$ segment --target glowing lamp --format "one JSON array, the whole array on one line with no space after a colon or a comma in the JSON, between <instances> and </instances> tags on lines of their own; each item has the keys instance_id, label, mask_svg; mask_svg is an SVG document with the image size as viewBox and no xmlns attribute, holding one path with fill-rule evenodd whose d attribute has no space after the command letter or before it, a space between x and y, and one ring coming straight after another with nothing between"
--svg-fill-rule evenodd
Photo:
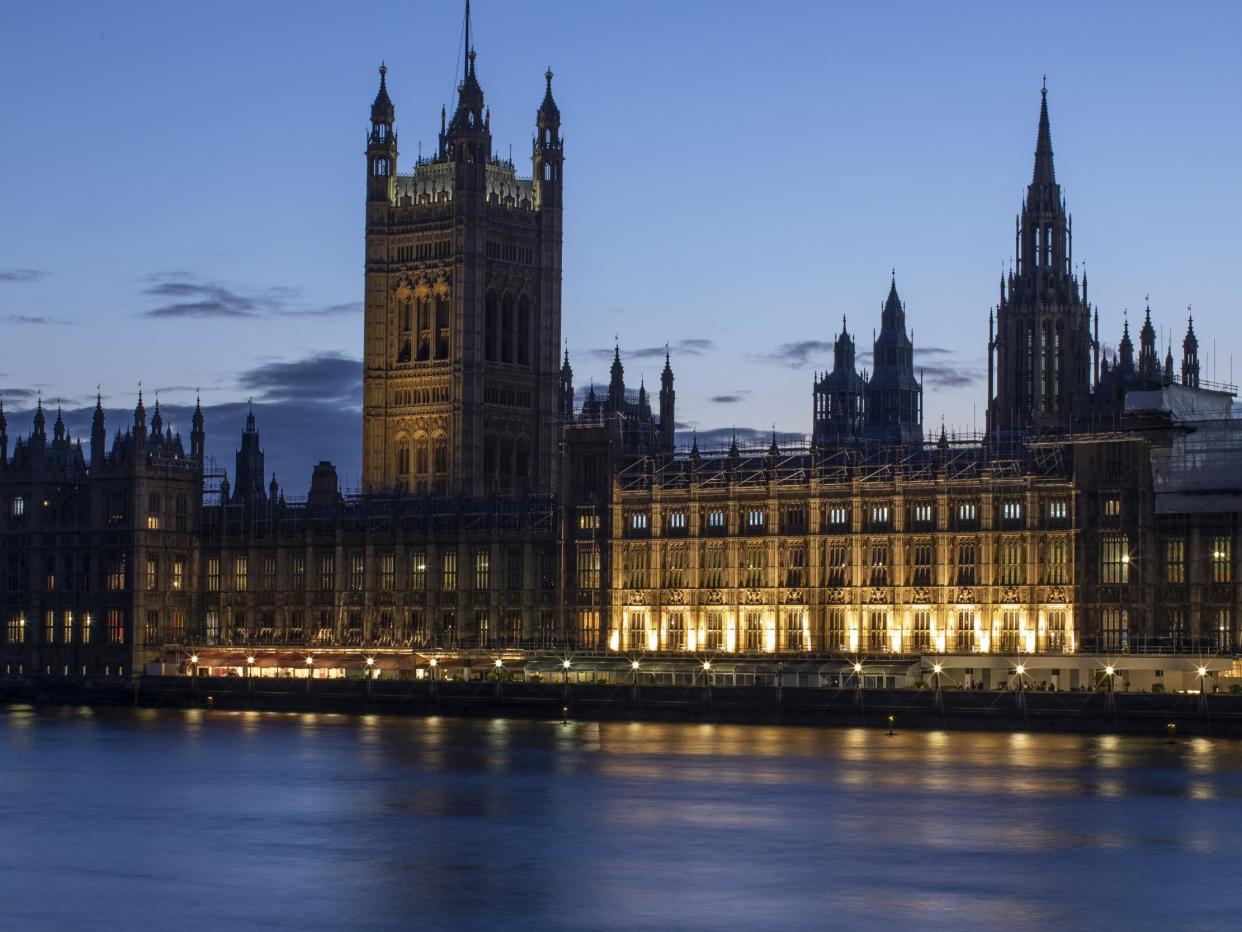
<instances>
[{"instance_id":1,"label":"glowing lamp","mask_svg":"<svg viewBox=\"0 0 1242 932\"><path fill-rule=\"evenodd\" d=\"M710 671L712 666L710 661L703 661L703 669L705 672Z\"/></svg>"},{"instance_id":2,"label":"glowing lamp","mask_svg":"<svg viewBox=\"0 0 1242 932\"><path fill-rule=\"evenodd\" d=\"M367 657L365 660L366 665L369 667L374 666L376 661L374 657Z\"/></svg>"},{"instance_id":3,"label":"glowing lamp","mask_svg":"<svg viewBox=\"0 0 1242 932\"><path fill-rule=\"evenodd\" d=\"M1205 677L1208 672L1206 666L1200 666L1197 670L1199 677Z\"/></svg>"},{"instance_id":4,"label":"glowing lamp","mask_svg":"<svg viewBox=\"0 0 1242 932\"><path fill-rule=\"evenodd\" d=\"M312 665L314 661L312 656L307 656L305 660L305 661L308 666Z\"/></svg>"},{"instance_id":5,"label":"glowing lamp","mask_svg":"<svg viewBox=\"0 0 1242 932\"><path fill-rule=\"evenodd\" d=\"M1109 676L1113 676L1115 671L1113 665L1109 665L1105 667L1105 673Z\"/></svg>"},{"instance_id":6,"label":"glowing lamp","mask_svg":"<svg viewBox=\"0 0 1242 932\"><path fill-rule=\"evenodd\" d=\"M1024 665L1019 664L1015 666L1015 671L1016 675L1021 676L1025 674L1025 669Z\"/></svg>"},{"instance_id":7,"label":"glowing lamp","mask_svg":"<svg viewBox=\"0 0 1242 932\"><path fill-rule=\"evenodd\" d=\"M503 667L503 661L498 657L494 662L494 666L498 669Z\"/></svg>"},{"instance_id":8,"label":"glowing lamp","mask_svg":"<svg viewBox=\"0 0 1242 932\"><path fill-rule=\"evenodd\" d=\"M246 661L248 665L254 665L255 661L255 656L247 656Z\"/></svg>"},{"instance_id":9,"label":"glowing lamp","mask_svg":"<svg viewBox=\"0 0 1242 932\"><path fill-rule=\"evenodd\" d=\"M942 673L942 669L943 669L941 664L938 663L933 665L933 673L938 675Z\"/></svg>"},{"instance_id":10,"label":"glowing lamp","mask_svg":"<svg viewBox=\"0 0 1242 932\"><path fill-rule=\"evenodd\" d=\"M863 669L862 664L856 662L853 666L853 672L857 673L861 673Z\"/></svg>"},{"instance_id":11,"label":"glowing lamp","mask_svg":"<svg viewBox=\"0 0 1242 932\"><path fill-rule=\"evenodd\" d=\"M567 659L562 661L562 667L566 670L570 669L571 665L571 661Z\"/></svg>"},{"instance_id":12,"label":"glowing lamp","mask_svg":"<svg viewBox=\"0 0 1242 932\"><path fill-rule=\"evenodd\" d=\"M189 659L190 663L196 665L198 662L199 657L195 654L196 655L191 655Z\"/></svg>"}]
</instances>

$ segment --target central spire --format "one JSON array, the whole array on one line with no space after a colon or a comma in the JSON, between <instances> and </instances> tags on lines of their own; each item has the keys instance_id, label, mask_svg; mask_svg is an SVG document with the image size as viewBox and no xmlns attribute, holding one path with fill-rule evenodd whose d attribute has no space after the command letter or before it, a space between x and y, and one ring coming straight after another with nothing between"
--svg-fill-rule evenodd
<instances>
[{"instance_id":1,"label":"central spire","mask_svg":"<svg viewBox=\"0 0 1242 932\"><path fill-rule=\"evenodd\" d=\"M1041 91L1041 104L1032 185L1037 186L1055 184L1055 177L1047 101L1046 75L1045 83Z\"/></svg>"}]
</instances>

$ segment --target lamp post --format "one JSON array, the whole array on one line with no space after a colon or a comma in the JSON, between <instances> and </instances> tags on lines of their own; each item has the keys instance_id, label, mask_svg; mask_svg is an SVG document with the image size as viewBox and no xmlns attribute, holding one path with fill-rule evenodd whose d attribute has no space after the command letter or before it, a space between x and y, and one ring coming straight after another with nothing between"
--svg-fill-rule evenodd
<instances>
[{"instance_id":1,"label":"lamp post","mask_svg":"<svg viewBox=\"0 0 1242 932\"><path fill-rule=\"evenodd\" d=\"M1199 699L1199 706L1201 711L1206 715L1207 709L1206 677L1208 673L1207 665L1199 665L1196 671L1200 682Z\"/></svg>"},{"instance_id":2,"label":"lamp post","mask_svg":"<svg viewBox=\"0 0 1242 932\"><path fill-rule=\"evenodd\" d=\"M502 679L503 669L503 662L501 658L496 658L493 664L496 681L495 691L498 701L503 699Z\"/></svg>"},{"instance_id":3,"label":"lamp post","mask_svg":"<svg viewBox=\"0 0 1242 932\"><path fill-rule=\"evenodd\" d=\"M197 668L199 659L197 654L191 654L189 658L191 679L192 683L192 690L196 692L197 686Z\"/></svg>"},{"instance_id":4,"label":"lamp post","mask_svg":"<svg viewBox=\"0 0 1242 932\"><path fill-rule=\"evenodd\" d=\"M253 686L252 673L255 662L255 658L252 654L246 657L245 680L246 678L247 691L253 691Z\"/></svg>"},{"instance_id":5,"label":"lamp post","mask_svg":"<svg viewBox=\"0 0 1242 932\"><path fill-rule=\"evenodd\" d=\"M375 656L369 656L365 658L366 670L366 686L368 695L372 694L376 660Z\"/></svg>"},{"instance_id":6,"label":"lamp post","mask_svg":"<svg viewBox=\"0 0 1242 932\"><path fill-rule=\"evenodd\" d=\"M936 707L941 708L943 701L941 690L941 678L943 671L943 666L939 663L934 663L932 669L934 688L934 703Z\"/></svg>"},{"instance_id":7,"label":"lamp post","mask_svg":"<svg viewBox=\"0 0 1242 932\"><path fill-rule=\"evenodd\" d=\"M305 659L307 670L306 692L309 694L311 690L311 681L313 677L313 666L314 660L312 656L308 655Z\"/></svg>"},{"instance_id":8,"label":"lamp post","mask_svg":"<svg viewBox=\"0 0 1242 932\"><path fill-rule=\"evenodd\" d=\"M632 683L632 702L637 703L639 699L639 680L640 662L636 659L631 661Z\"/></svg>"},{"instance_id":9,"label":"lamp post","mask_svg":"<svg viewBox=\"0 0 1242 932\"><path fill-rule=\"evenodd\" d=\"M1021 663L1015 664L1014 673L1016 681L1015 696L1015 703L1018 708L1024 708L1024 679L1026 671L1025 666Z\"/></svg>"}]
</instances>

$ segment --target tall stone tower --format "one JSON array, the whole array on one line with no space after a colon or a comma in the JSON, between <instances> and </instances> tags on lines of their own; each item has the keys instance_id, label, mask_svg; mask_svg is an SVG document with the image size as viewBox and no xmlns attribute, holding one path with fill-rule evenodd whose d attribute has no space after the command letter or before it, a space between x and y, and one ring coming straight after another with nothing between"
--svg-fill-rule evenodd
<instances>
[{"instance_id":1,"label":"tall stone tower","mask_svg":"<svg viewBox=\"0 0 1242 932\"><path fill-rule=\"evenodd\" d=\"M867 383L863 434L866 439L898 444L922 444L923 384L915 377L913 363L913 343L906 331L905 308L896 290L895 271L887 298L883 306L880 332L873 345L873 370Z\"/></svg>"},{"instance_id":2,"label":"tall stone tower","mask_svg":"<svg viewBox=\"0 0 1242 932\"><path fill-rule=\"evenodd\" d=\"M367 157L363 461L363 489L374 492L394 490L473 495L555 489L559 422L562 244L563 143L550 70L546 73L546 93L537 112L529 178L519 177L513 163L493 155L489 113L477 75L467 5L464 71L451 121L443 109L437 152L417 161L411 174L398 174L395 116L381 65L379 90L372 107Z\"/></svg>"},{"instance_id":3,"label":"tall stone tower","mask_svg":"<svg viewBox=\"0 0 1242 932\"><path fill-rule=\"evenodd\" d=\"M989 374L996 372L995 394L990 396L989 427L990 432L1063 433L1072 429L1076 412L1088 412L1092 387L1091 358L1095 343L1092 339L1085 276L1080 284L1072 271L1072 222L1055 178L1046 89L1042 93L1033 176L1016 225L1016 268L1001 284L1001 300L997 309L996 330L989 343Z\"/></svg>"}]
</instances>

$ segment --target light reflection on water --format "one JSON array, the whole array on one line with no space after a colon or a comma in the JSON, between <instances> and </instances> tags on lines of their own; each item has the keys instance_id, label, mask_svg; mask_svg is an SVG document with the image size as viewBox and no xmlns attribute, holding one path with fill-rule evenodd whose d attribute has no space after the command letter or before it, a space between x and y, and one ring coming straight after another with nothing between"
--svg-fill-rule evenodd
<instances>
[{"instance_id":1,"label":"light reflection on water","mask_svg":"<svg viewBox=\"0 0 1242 932\"><path fill-rule=\"evenodd\" d=\"M12 708L0 710L0 823L13 843L0 847L0 885L7 927L165 927L174 908L178 926L190 929L344 927L737 928L910 927L918 928L1228 926L1239 904L1235 876L1242 840L1242 743L1226 740L936 732L625 723L611 724L229 712Z\"/></svg>"}]
</instances>

